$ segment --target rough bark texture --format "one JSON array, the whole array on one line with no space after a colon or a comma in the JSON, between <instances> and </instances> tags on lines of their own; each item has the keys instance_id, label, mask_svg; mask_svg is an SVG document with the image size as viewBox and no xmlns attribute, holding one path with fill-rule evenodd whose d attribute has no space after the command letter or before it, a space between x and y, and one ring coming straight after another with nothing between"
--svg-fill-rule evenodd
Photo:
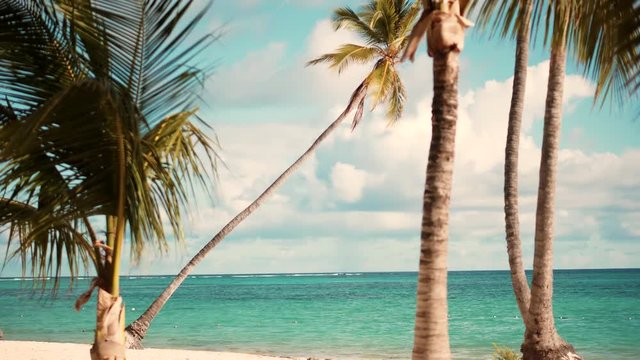
<instances>
[{"instance_id":1,"label":"rough bark texture","mask_svg":"<svg viewBox=\"0 0 640 360\"><path fill-rule=\"evenodd\" d=\"M94 343L90 351L91 360L125 360L125 346L124 335L122 330L124 325L124 314L125 312L121 297L115 297L102 289L98 289L96 330Z\"/></svg>"},{"instance_id":2,"label":"rough bark texture","mask_svg":"<svg viewBox=\"0 0 640 360\"><path fill-rule=\"evenodd\" d=\"M256 200L238 214L228 223L194 256L143 314L125 329L125 335L127 348L136 349L142 349L142 342L151 323L165 304L191 272L196 265L238 225L261 205L263 201L275 192L286 180L291 174L301 166L303 162L309 158L320 144L340 125L348 114L357 107L366 94L368 84L362 83L353 93L349 103L345 109L338 117L291 166L286 169Z\"/></svg>"},{"instance_id":3,"label":"rough bark texture","mask_svg":"<svg viewBox=\"0 0 640 360\"><path fill-rule=\"evenodd\" d=\"M421 233L421 247L418 280L416 317L412 359L451 359L448 331L447 284L448 218L454 161L455 135L457 116L457 101L458 59L459 55L455 50L447 53L436 54L433 60L434 92L432 107L432 135L427 167L427 171L423 203L423 215Z\"/></svg>"},{"instance_id":4,"label":"rough bark texture","mask_svg":"<svg viewBox=\"0 0 640 360\"><path fill-rule=\"evenodd\" d=\"M536 216L535 243L531 297L528 315L529 319L524 342L521 348L523 355L523 360L550 360L579 359L574 348L559 336L555 327L552 304L553 282L553 245L555 194L557 178L557 166L562 114L563 85L565 76L566 54L566 44L565 40L553 42L551 53L547 95L545 107L544 125ZM566 23L563 33L560 39L566 39Z\"/></svg>"},{"instance_id":5,"label":"rough bark texture","mask_svg":"<svg viewBox=\"0 0 640 360\"><path fill-rule=\"evenodd\" d=\"M505 152L505 163L504 204L507 248L513 290L520 313L526 325L530 300L530 292L522 260L518 199L518 171L519 143L521 131L521 126L525 95L530 31L530 20L534 1L528 0L522 15L522 22L521 27L518 31L513 86L508 125L508 131Z\"/></svg>"}]
</instances>

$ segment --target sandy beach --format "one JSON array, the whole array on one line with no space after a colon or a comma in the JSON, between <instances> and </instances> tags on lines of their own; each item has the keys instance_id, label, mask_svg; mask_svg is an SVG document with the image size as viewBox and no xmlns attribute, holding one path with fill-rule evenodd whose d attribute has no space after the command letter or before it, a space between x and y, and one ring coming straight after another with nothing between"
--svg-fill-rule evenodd
<instances>
[{"instance_id":1,"label":"sandy beach","mask_svg":"<svg viewBox=\"0 0 640 360\"><path fill-rule=\"evenodd\" d=\"M90 344L59 343L24 341L0 341L0 359L23 360L84 360L89 359ZM128 350L126 354L128 360L282 360L286 358L251 354L225 352L203 351L184 350L174 349L145 349L143 350Z\"/></svg>"}]
</instances>

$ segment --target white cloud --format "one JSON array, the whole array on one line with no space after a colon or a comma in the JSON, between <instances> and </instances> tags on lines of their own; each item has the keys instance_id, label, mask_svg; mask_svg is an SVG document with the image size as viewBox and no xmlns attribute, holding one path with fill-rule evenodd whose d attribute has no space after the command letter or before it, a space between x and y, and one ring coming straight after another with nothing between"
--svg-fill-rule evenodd
<instances>
[{"instance_id":1,"label":"white cloud","mask_svg":"<svg viewBox=\"0 0 640 360\"><path fill-rule=\"evenodd\" d=\"M378 268L391 269L384 264L409 264L405 269L415 269L414 254L419 238L420 211L430 133L431 77L426 56L422 55L414 65L402 65L400 69L410 93L405 115L397 124L388 128L381 112L367 113L363 122L353 133L347 123L318 149L316 156L279 193L279 198L270 201L240 228L232 242L260 246L257 238L278 239L279 244L287 243L299 257L309 244L298 239L317 239L326 248L337 253L323 253L335 267L343 263L339 255L362 238L388 245L383 239L395 238L389 256L379 259ZM512 82L510 78L502 81L493 80L460 96L453 197L450 225L451 243L450 267L459 269L506 268L502 203L502 171L508 109ZM561 252L573 250L576 244L587 243L607 253L608 259L622 266L632 266L634 261L611 250L618 232L637 234L633 222L626 217L615 230L606 226L608 219L599 218L606 207L640 209L640 198L629 193L639 185L640 175L633 165L640 160L639 150L630 150L623 154L589 153L579 149L562 149L560 156L556 231L558 255L555 262L558 267L576 267L600 263L595 252L582 250L577 256L566 256ZM228 154L237 189L225 193L225 202L246 204L323 130L324 124L303 122L298 125L267 123L250 128L230 123L223 127L221 137L235 139ZM545 61L529 68L527 94L520 149L521 222L526 264L531 265L540 146L534 138L535 123L543 120L549 62ZM578 75L568 75L565 81L565 114L571 114L570 107L589 101L594 86ZM310 48L322 52L333 48L332 42L345 42L345 37L326 41L326 35L331 34L328 23L319 23L310 37ZM345 89L344 84L326 76L310 76L305 78L307 88L329 94L331 83L337 89ZM349 259L355 264L371 264L376 258L376 252L356 253ZM291 266L286 271L298 271L295 264L277 253L270 254L282 260L267 271L280 271L283 261ZM327 112L330 118L338 115L347 94L342 95ZM311 271L322 267L302 261L301 268ZM223 178L221 190L227 186Z\"/></svg>"},{"instance_id":2,"label":"white cloud","mask_svg":"<svg viewBox=\"0 0 640 360\"><path fill-rule=\"evenodd\" d=\"M345 123L286 184L204 261L198 272L258 272L415 270L417 266L421 204L430 132L431 85L426 56L411 65L401 65L408 88L412 89L404 118L389 128L380 112L367 113L361 125L353 133ZM631 239L640 237L637 218L640 213L640 170L635 164L640 163L640 149L631 149L621 154L589 152L579 148L562 148L559 158L556 225L555 266L562 268L636 266L640 248ZM507 117L512 79L489 81L479 88L461 94L450 228L450 269L503 269L508 267L504 240L502 174ZM241 124L230 119L217 127L229 169L221 174L216 209L203 209L194 216L187 253L193 254L228 220L251 201L304 150L326 126L328 122L276 122L273 115L259 123ZM525 266L531 267L540 146L533 136L543 118L548 61L530 67L520 155L521 230ZM582 101L589 106L593 87L581 77L570 74L565 81L565 114L571 116L567 108ZM307 88L320 89L335 82L335 77L310 76L305 79ZM326 112L331 119L341 111L343 98L336 97ZM155 271L157 265L146 264L139 271ZM177 268L180 261L166 260ZM321 35L324 24L315 28Z\"/></svg>"},{"instance_id":3,"label":"white cloud","mask_svg":"<svg viewBox=\"0 0 640 360\"><path fill-rule=\"evenodd\" d=\"M274 89L268 85L271 80L278 77L278 72L282 70L282 62L286 54L286 44L281 42L274 42L266 45L265 48L250 52L240 61L232 65L225 71L213 76L209 82L211 91L214 96L214 101L218 103L249 103L257 99L266 100L270 100L277 96L280 89Z\"/></svg>"},{"instance_id":4,"label":"white cloud","mask_svg":"<svg viewBox=\"0 0 640 360\"><path fill-rule=\"evenodd\" d=\"M317 153L203 262L197 272L280 272L317 271L416 270L422 199L431 126L430 110L432 85L430 59L421 53L415 63L398 66L409 93L404 117L388 127L381 111L366 113L362 122L353 133L346 122L318 149ZM291 60L288 44L275 42L247 54L241 61L220 69L212 84L217 103L228 111L215 112L216 130L222 142L227 169L221 170L215 208L203 207L193 214L186 251L165 260L143 260L139 272L175 272L239 210L246 206L303 152L345 105L350 93L369 68L359 65L339 76L322 66L304 69L304 62L355 38L345 31L334 32L328 19L316 24L300 57ZM639 266L640 251L638 243L640 215L640 150L636 147L619 154L589 152L580 141L571 141L560 151L558 172L556 238L556 266L565 268L621 266ZM460 94L450 232L450 268L457 269L507 268L502 207L503 161L512 78L486 81L483 85ZM536 140L544 112L549 61L530 66L520 148L521 229L526 265L531 265L540 146ZM565 80L564 103L567 118L576 106L591 106L592 85L579 75L568 75ZM302 106L320 110L316 115L296 118L290 114ZM238 117L261 105L253 121L238 121ZM581 131L575 130L577 140Z\"/></svg>"},{"instance_id":5,"label":"white cloud","mask_svg":"<svg viewBox=\"0 0 640 360\"><path fill-rule=\"evenodd\" d=\"M347 122L323 143L313 157L279 191L237 229L201 266L198 272L234 272L416 270L422 199L431 126L430 111L432 92L431 59L421 52L415 62L397 66L409 94L404 117L389 128L381 111L366 113L360 126L352 132ZM302 47L275 41L249 52L237 63L219 67L210 85L217 107L234 111L216 113L217 132L224 145L223 155L230 169L221 172L216 208L204 208L193 216L187 253L195 253L218 229L269 185L343 109L350 94L370 68L359 64L338 75L325 65L305 67L306 62L343 44L360 42L351 31L334 31L329 18L316 23ZM623 266L639 266L640 250L638 245L640 211L640 150L636 147L622 153L591 152L579 122L564 121L570 132L559 155L556 222L555 266L565 268ZM457 269L507 268L503 218L503 161L512 78L494 79L460 94L453 193L450 220L450 268ZM549 61L544 61L529 67L520 149L520 217L525 265L531 267L540 153L539 134L544 113ZM594 87L580 75L567 75L564 90L564 115L570 120L575 108L590 106ZM260 32L267 20L251 18L240 25ZM472 61L461 65L461 80L478 66ZM300 108L313 109L296 119ZM306 0L300 5L318 3L323 0ZM238 117L253 117L252 121L239 122Z\"/></svg>"},{"instance_id":6,"label":"white cloud","mask_svg":"<svg viewBox=\"0 0 640 360\"><path fill-rule=\"evenodd\" d=\"M636 211L632 212L626 214L622 216L622 222L621 224L624 229L628 231L630 235L636 237L640 237L640 212Z\"/></svg>"},{"instance_id":7,"label":"white cloud","mask_svg":"<svg viewBox=\"0 0 640 360\"><path fill-rule=\"evenodd\" d=\"M332 184L338 200L350 203L360 200L367 181L367 173L364 171L356 168L352 165L339 162L333 166L331 173Z\"/></svg>"},{"instance_id":8,"label":"white cloud","mask_svg":"<svg viewBox=\"0 0 640 360\"><path fill-rule=\"evenodd\" d=\"M291 54L285 43L274 42L248 53L245 57L236 63L219 68L216 73L208 82L211 95L218 106L232 106L236 105L249 106L282 104L298 105L305 102L317 107L330 107L337 103L344 107L351 93L363 79L368 69L366 65L354 64L346 71L338 75L336 71L329 69L326 64L306 67L307 62L323 54L334 51L342 43L359 43L358 39L353 33L343 29L334 31L331 21L327 19L317 23L308 37L306 50L300 54Z\"/></svg>"}]
</instances>

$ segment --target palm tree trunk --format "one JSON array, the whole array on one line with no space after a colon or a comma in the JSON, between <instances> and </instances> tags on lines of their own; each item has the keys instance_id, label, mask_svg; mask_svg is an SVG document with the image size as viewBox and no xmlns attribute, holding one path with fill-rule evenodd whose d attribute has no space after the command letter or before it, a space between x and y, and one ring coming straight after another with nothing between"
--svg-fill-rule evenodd
<instances>
[{"instance_id":1,"label":"palm tree trunk","mask_svg":"<svg viewBox=\"0 0 640 360\"><path fill-rule=\"evenodd\" d=\"M125 192L126 180L126 154L123 131L119 118L115 118L115 129L118 161L116 177L117 191L117 196L115 220L115 231L111 266L109 271L104 274L110 277L110 285L107 290L99 288L98 293L96 325L94 343L90 351L91 360L125 360L125 336L124 332L125 316L125 311L120 293L119 278L122 253L124 242L126 196Z\"/></svg>"},{"instance_id":2,"label":"palm tree trunk","mask_svg":"<svg viewBox=\"0 0 640 360\"><path fill-rule=\"evenodd\" d=\"M536 217L535 243L531 297L528 315L529 319L524 342L521 348L524 360L546 360L579 359L574 348L560 337L555 328L552 305L553 279L553 245L555 196L557 173L557 169L562 113L562 103L566 61L566 37L568 21L568 17L563 26L561 39L552 43L547 95L545 109L543 136Z\"/></svg>"},{"instance_id":3,"label":"palm tree trunk","mask_svg":"<svg viewBox=\"0 0 640 360\"><path fill-rule=\"evenodd\" d=\"M522 260L518 199L518 168L519 144L526 86L526 81L528 61L528 53L530 33L530 20L534 1L528 0L522 14L522 22L518 31L512 95L509 117L507 138L505 152L505 166L504 175L505 179L504 190L504 204L507 248L512 284L517 304L522 318L526 325L530 300L530 292Z\"/></svg>"},{"instance_id":4,"label":"palm tree trunk","mask_svg":"<svg viewBox=\"0 0 640 360\"><path fill-rule=\"evenodd\" d=\"M435 54L433 59L434 91L432 106L432 135L429 153L423 204L423 215L421 233L421 247L417 291L417 302L413 354L412 359L431 359L446 360L451 359L448 333L447 284L448 218L454 161L455 135L457 119L457 101L458 61L459 53L454 50L443 54Z\"/></svg>"},{"instance_id":5,"label":"palm tree trunk","mask_svg":"<svg viewBox=\"0 0 640 360\"><path fill-rule=\"evenodd\" d=\"M261 194L252 203L239 213L229 222L194 256L143 314L128 326L125 331L126 343L128 348L138 349L142 347L141 343L145 336L151 323L165 304L197 264L201 262L212 249L217 245L237 226L256 209L285 182L288 177L301 166L304 161L311 157L316 149L342 122L351 111L359 104L366 94L367 84L366 80L361 83L352 94L351 98L347 106L334 122L320 134L310 147L291 165Z\"/></svg>"}]
</instances>

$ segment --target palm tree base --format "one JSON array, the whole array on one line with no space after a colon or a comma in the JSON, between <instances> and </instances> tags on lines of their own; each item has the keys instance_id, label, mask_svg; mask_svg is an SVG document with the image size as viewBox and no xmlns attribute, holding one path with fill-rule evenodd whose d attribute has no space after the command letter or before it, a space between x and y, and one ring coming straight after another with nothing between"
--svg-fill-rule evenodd
<instances>
[{"instance_id":1,"label":"palm tree base","mask_svg":"<svg viewBox=\"0 0 640 360\"><path fill-rule=\"evenodd\" d=\"M98 292L97 311L96 332L94 343L90 351L91 360L125 360L125 348L123 339L122 328L124 321L124 308L121 296L114 297L108 292L100 288Z\"/></svg>"},{"instance_id":2,"label":"palm tree base","mask_svg":"<svg viewBox=\"0 0 640 360\"><path fill-rule=\"evenodd\" d=\"M583 360L583 358L576 353L575 349L572 345L562 341L560 345L554 348L540 348L535 345L539 344L528 344L526 343L521 346L521 351L523 355L522 359L525 360Z\"/></svg>"},{"instance_id":3,"label":"palm tree base","mask_svg":"<svg viewBox=\"0 0 640 360\"><path fill-rule=\"evenodd\" d=\"M139 350L144 349L142 342L144 338L144 334L146 334L146 329L137 321L135 321L126 327L125 332L125 347L128 349L134 349Z\"/></svg>"}]
</instances>

